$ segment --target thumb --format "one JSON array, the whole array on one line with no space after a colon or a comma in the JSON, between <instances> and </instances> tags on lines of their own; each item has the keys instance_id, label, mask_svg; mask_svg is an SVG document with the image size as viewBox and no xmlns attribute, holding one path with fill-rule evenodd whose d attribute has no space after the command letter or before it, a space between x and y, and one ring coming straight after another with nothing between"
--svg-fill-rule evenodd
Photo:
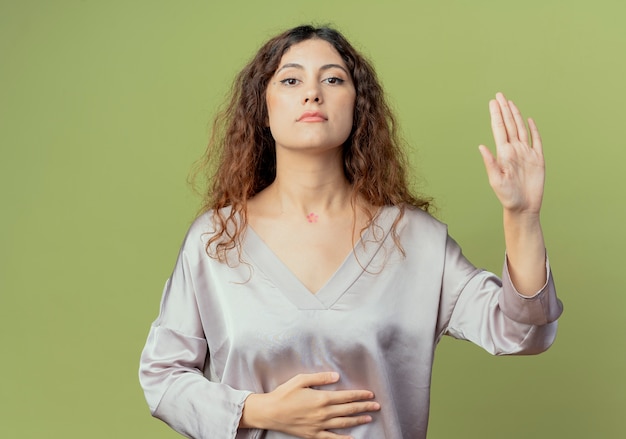
<instances>
[{"instance_id":1,"label":"thumb","mask_svg":"<svg viewBox=\"0 0 626 439\"><path fill-rule=\"evenodd\" d=\"M498 165L496 159L488 148L484 145L480 145L479 150L481 154L485 168L487 173L490 180L494 174L495 176L498 172Z\"/></svg>"}]
</instances>

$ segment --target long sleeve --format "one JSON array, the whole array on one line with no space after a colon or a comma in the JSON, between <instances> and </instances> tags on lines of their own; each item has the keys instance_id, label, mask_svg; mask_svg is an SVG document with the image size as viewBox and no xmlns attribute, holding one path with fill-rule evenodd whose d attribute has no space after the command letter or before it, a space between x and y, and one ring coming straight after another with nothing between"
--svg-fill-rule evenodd
<instances>
[{"instance_id":1,"label":"long sleeve","mask_svg":"<svg viewBox=\"0 0 626 439\"><path fill-rule=\"evenodd\" d=\"M183 435L193 438L231 439L237 435L237 430L245 399L251 392L238 390L221 383L210 381L203 373L209 353L197 302L192 257L188 257L183 248L180 254L173 273L165 286L159 316L152 326L140 360L139 378L152 415L162 420Z\"/></svg>"},{"instance_id":2,"label":"long sleeve","mask_svg":"<svg viewBox=\"0 0 626 439\"><path fill-rule=\"evenodd\" d=\"M547 280L541 290L531 297L523 296L516 291L510 279L507 266L505 262L501 279L491 273L476 268L464 258L459 246L449 237L446 246L445 266L442 287L445 295L453 298L445 332L453 337L470 341L482 347L489 352L496 355L523 354L535 354L545 351L554 341L557 328L557 318L562 314L562 304L557 298L549 263L546 259Z\"/></svg>"}]
</instances>

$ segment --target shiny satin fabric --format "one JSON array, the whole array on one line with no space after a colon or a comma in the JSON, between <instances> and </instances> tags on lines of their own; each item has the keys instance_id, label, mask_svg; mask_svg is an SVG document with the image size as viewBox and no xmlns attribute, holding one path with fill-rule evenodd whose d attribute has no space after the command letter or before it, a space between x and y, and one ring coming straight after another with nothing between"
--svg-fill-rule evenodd
<instances>
[{"instance_id":1,"label":"shiny satin fabric","mask_svg":"<svg viewBox=\"0 0 626 439\"><path fill-rule=\"evenodd\" d=\"M431 374L435 345L444 334L471 341L495 355L540 353L550 346L556 334L556 321L563 308L556 295L549 266L547 283L532 299L517 294L504 267L502 280L493 274L473 267L463 256L458 245L448 236L446 226L419 210L407 210L397 229L406 255L400 254L389 232L399 210L394 207L386 207L381 212L355 248L321 290L312 295L251 229L247 230L243 246L244 263L231 267L208 257L205 252L206 232L211 229L211 214L200 216L189 230L173 272L165 287L159 315L152 326L141 358L140 378L151 412L184 435L196 438L255 438L274 439L291 437L277 432L237 428L245 399L251 393L269 392L297 374L336 370L342 377L339 382L324 389L367 389L374 392L381 408L370 424L336 431L357 438L425 438L428 420Z\"/></svg>"}]
</instances>

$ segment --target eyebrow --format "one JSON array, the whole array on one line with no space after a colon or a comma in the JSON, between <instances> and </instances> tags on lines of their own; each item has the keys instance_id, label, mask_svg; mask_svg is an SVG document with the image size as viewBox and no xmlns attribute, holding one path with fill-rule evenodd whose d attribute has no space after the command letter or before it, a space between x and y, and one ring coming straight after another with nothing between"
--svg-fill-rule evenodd
<instances>
[{"instance_id":1,"label":"eyebrow","mask_svg":"<svg viewBox=\"0 0 626 439\"><path fill-rule=\"evenodd\" d=\"M277 75L280 71L281 71L288 68L294 68L302 70L304 70L304 68L301 64L295 63L287 63L280 67L276 72ZM342 66L338 64L326 64L320 67L321 72L322 71L334 68L342 69L340 70L344 71L349 76L349 72Z\"/></svg>"}]
</instances>

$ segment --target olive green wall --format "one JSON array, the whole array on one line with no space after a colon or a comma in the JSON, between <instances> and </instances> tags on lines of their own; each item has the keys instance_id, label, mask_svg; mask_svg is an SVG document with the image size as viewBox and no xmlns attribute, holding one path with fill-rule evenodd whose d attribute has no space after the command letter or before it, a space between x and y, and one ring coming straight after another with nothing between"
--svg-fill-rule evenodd
<instances>
[{"instance_id":1,"label":"olive green wall","mask_svg":"<svg viewBox=\"0 0 626 439\"><path fill-rule=\"evenodd\" d=\"M474 263L498 272L503 254L499 207L486 181L477 145L491 140L486 102L498 91L503 91L536 119L543 134L549 174L543 219L557 287L566 307L555 346L539 357L494 358L470 344L447 339L440 345L434 369L430 438L620 438L626 435L623 418L626 408L626 356L624 256L625 189L626 7L622 1L367 1L363 0L299 2L259 1L0 1L0 381L0 438L174 438L179 436L149 416L137 379L138 357L182 238L199 204L185 183L189 167L205 148L210 120L235 74L263 41L280 30L305 22L330 23L339 28L374 62L397 113L425 191L436 198L440 216Z\"/></svg>"}]
</instances>

